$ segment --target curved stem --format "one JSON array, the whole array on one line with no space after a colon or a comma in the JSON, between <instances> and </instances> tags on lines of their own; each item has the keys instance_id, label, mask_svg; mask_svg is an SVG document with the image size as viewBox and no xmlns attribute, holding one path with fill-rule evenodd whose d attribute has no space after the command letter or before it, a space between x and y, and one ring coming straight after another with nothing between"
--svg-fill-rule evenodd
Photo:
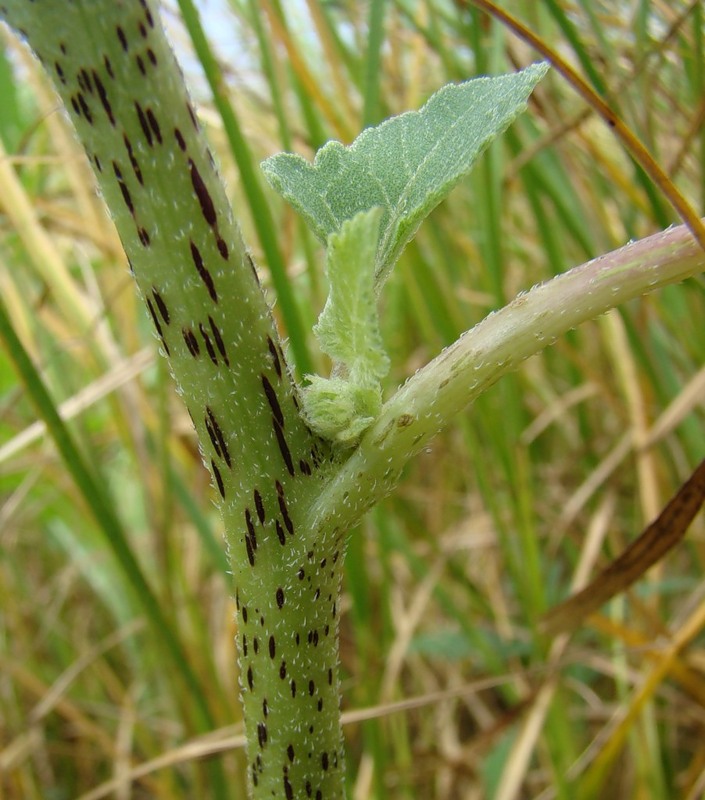
<instances>
[{"instance_id":1,"label":"curved stem","mask_svg":"<svg viewBox=\"0 0 705 800\"><path fill-rule=\"evenodd\" d=\"M336 473L310 509L307 524L314 529L348 528L368 509L393 489L406 462L417 453L456 415L503 375L514 370L523 361L553 343L558 337L583 322L592 319L629 300L668 284L679 282L705 269L705 253L686 226L682 225L630 244L592 260L531 289L499 311L492 313L408 380L384 406L380 415L349 459Z\"/></svg>"}]
</instances>

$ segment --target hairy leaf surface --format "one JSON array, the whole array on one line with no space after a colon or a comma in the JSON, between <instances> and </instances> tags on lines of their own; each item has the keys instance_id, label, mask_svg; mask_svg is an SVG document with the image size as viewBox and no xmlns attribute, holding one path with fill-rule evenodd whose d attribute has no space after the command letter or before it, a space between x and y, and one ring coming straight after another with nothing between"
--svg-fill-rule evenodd
<instances>
[{"instance_id":1,"label":"hairy leaf surface","mask_svg":"<svg viewBox=\"0 0 705 800\"><path fill-rule=\"evenodd\" d=\"M300 212L322 242L356 214L376 206L383 209L374 273L376 292L380 288L403 249L415 234L421 222L469 170L489 143L498 135L525 109L529 95L548 68L546 63L536 63L515 74L477 78L464 83L447 85L432 96L422 109L402 114L362 132L349 147L333 140L322 147L312 164L299 155L288 153L278 154L263 162L262 168L271 185Z\"/></svg>"},{"instance_id":2,"label":"hairy leaf surface","mask_svg":"<svg viewBox=\"0 0 705 800\"><path fill-rule=\"evenodd\" d=\"M325 306L314 329L322 350L333 359L333 377L310 376L311 384L304 390L304 409L308 422L315 431L326 438L348 446L354 443L367 426L373 422L381 407L381 380L389 370L389 360L382 343L375 298L373 273L382 209L375 207L356 215L342 224L339 231L331 234L328 239L327 264L330 292Z\"/></svg>"},{"instance_id":3,"label":"hairy leaf surface","mask_svg":"<svg viewBox=\"0 0 705 800\"><path fill-rule=\"evenodd\" d=\"M327 268L330 290L326 304L314 329L322 350L337 362L341 362L362 379L366 376L379 379L387 373L389 366L388 357L383 350L373 289L373 269L382 209L375 207L344 222L338 232L330 235L327 253Z\"/></svg>"}]
</instances>

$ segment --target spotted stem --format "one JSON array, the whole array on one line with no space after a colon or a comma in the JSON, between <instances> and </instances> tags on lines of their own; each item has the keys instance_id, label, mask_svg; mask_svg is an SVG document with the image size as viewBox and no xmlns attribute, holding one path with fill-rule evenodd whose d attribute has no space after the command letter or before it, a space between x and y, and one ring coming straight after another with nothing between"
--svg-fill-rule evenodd
<instances>
[{"instance_id":1,"label":"spotted stem","mask_svg":"<svg viewBox=\"0 0 705 800\"><path fill-rule=\"evenodd\" d=\"M162 350L193 421L220 504L237 595L240 677L248 744L250 790L253 797L341 798L343 794L343 758L339 711L337 625L343 540L341 533L312 534L301 527L302 510L319 490L330 467L329 449L308 430L298 410L297 391L254 267L230 208L214 162L154 5L146 0L86 0L68 3L55 0L0 2L0 15L27 40L56 86L82 143L116 226Z\"/></svg>"}]
</instances>

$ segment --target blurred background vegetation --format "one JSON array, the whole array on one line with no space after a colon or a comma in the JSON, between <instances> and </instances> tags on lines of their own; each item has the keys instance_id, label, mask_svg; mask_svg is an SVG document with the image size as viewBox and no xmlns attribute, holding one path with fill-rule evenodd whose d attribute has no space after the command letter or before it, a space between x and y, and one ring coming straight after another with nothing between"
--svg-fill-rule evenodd
<instances>
[{"instance_id":1,"label":"blurred background vegetation","mask_svg":"<svg viewBox=\"0 0 705 800\"><path fill-rule=\"evenodd\" d=\"M541 635L540 616L613 559L652 520L705 453L705 292L702 278L659 291L573 332L488 392L412 463L400 488L353 533L347 557L341 646L350 798L648 798L705 797L705 524L701 513L681 546L629 592L595 614L569 638ZM198 733L196 706L145 626L143 609L57 449L47 436L5 351L0 347L0 797L16 800L245 797L230 579L211 487L193 436L85 161L45 77L5 28L0 37L0 293L13 324L111 503L213 710L218 727L207 737ZM319 248L293 214L268 190L241 179L242 171L282 148L310 156L329 137L350 142L363 126L422 103L444 82L517 69L541 56L469 0L260 0L196 3L217 61L212 72L187 1L167 2L162 10L265 284L279 255L307 331L326 297ZM388 392L472 325L530 286L601 253L679 221L668 203L555 69L534 94L528 110L424 226L384 292L382 323L393 366ZM696 0L506 0L500 4L578 71L642 141L699 214L705 214L705 8ZM233 146L222 105L228 102L247 146ZM258 191L265 191L273 220L252 215ZM207 74L226 88L215 105ZM314 365L325 367L307 339Z\"/></svg>"}]
</instances>

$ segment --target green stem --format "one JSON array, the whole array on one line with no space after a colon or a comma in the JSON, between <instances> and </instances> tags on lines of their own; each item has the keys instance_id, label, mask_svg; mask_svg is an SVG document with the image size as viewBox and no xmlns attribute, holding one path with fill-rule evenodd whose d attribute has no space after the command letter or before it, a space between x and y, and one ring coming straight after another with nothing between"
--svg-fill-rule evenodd
<instances>
[{"instance_id":1,"label":"green stem","mask_svg":"<svg viewBox=\"0 0 705 800\"><path fill-rule=\"evenodd\" d=\"M454 416L471 403L502 376L516 369L525 359L539 352L574 327L643 294L698 274L705 269L705 253L686 226L677 226L603 255L537 286L486 318L414 375L383 407L378 419L365 433L358 447L327 484L310 510L305 524L314 530L327 530L334 526L349 527L365 512L394 488L404 465L430 441Z\"/></svg>"},{"instance_id":2,"label":"green stem","mask_svg":"<svg viewBox=\"0 0 705 800\"><path fill-rule=\"evenodd\" d=\"M0 6L3 17L26 37L54 81L87 152L176 381L198 432L203 454L219 496L237 594L241 686L245 710L252 797L342 797L344 776L338 700L337 606L342 558L340 537L309 532L299 523L330 468L327 448L311 434L299 414L296 391L271 314L236 223L154 7L146 0L64 2L13 0Z\"/></svg>"}]
</instances>

